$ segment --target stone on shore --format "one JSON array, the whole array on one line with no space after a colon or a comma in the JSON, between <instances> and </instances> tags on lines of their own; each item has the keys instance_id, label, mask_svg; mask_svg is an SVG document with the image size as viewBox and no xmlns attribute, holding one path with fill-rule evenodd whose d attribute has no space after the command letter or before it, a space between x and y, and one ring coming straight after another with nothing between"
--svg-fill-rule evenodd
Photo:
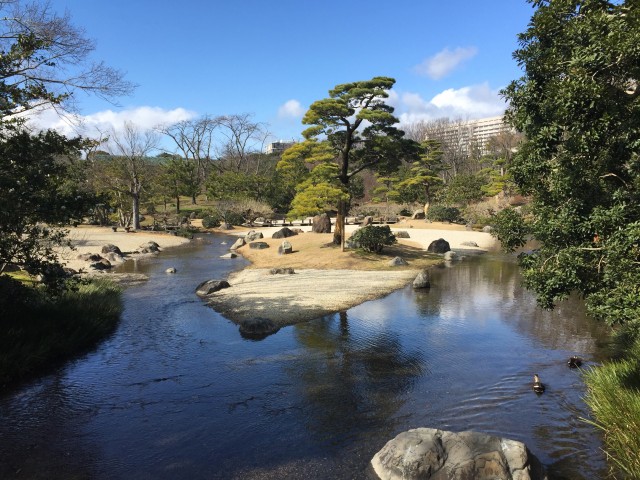
<instances>
[{"instance_id":1,"label":"stone on shore","mask_svg":"<svg viewBox=\"0 0 640 480\"><path fill-rule=\"evenodd\" d=\"M230 287L230 285L227 281L221 280L209 280L204 282L203 282L196 287L196 294L202 297L207 296L219 290Z\"/></svg>"},{"instance_id":2,"label":"stone on shore","mask_svg":"<svg viewBox=\"0 0 640 480\"><path fill-rule=\"evenodd\" d=\"M220 258L225 259L233 259L237 257L237 254L232 252L230 252L226 254L220 256Z\"/></svg>"},{"instance_id":3,"label":"stone on shore","mask_svg":"<svg viewBox=\"0 0 640 480\"><path fill-rule=\"evenodd\" d=\"M396 256L390 261L388 265L394 267L401 266L405 266L409 264L402 258L398 256Z\"/></svg>"},{"instance_id":4,"label":"stone on shore","mask_svg":"<svg viewBox=\"0 0 640 480\"><path fill-rule=\"evenodd\" d=\"M140 253L157 253L160 251L159 244L154 241L150 241L141 245L139 248Z\"/></svg>"},{"instance_id":5,"label":"stone on shore","mask_svg":"<svg viewBox=\"0 0 640 480\"><path fill-rule=\"evenodd\" d=\"M440 238L431 242L426 250L431 253L443 254L451 250L449 243L445 239Z\"/></svg>"},{"instance_id":6,"label":"stone on shore","mask_svg":"<svg viewBox=\"0 0 640 480\"><path fill-rule=\"evenodd\" d=\"M264 235L260 232L254 231L256 230L251 230L246 234L244 238L246 242L251 242L264 238Z\"/></svg>"},{"instance_id":7,"label":"stone on shore","mask_svg":"<svg viewBox=\"0 0 640 480\"><path fill-rule=\"evenodd\" d=\"M255 241L257 242L253 242L249 243L249 247L252 249L264 249L269 248L269 244L265 242Z\"/></svg>"},{"instance_id":8,"label":"stone on shore","mask_svg":"<svg viewBox=\"0 0 640 480\"><path fill-rule=\"evenodd\" d=\"M283 227L283 228L273 233L272 236L273 239L281 239L286 238L297 235L298 234L287 227Z\"/></svg>"},{"instance_id":9,"label":"stone on shore","mask_svg":"<svg viewBox=\"0 0 640 480\"><path fill-rule=\"evenodd\" d=\"M406 231L395 231L394 234L396 238L410 238L410 234Z\"/></svg>"},{"instance_id":10,"label":"stone on shore","mask_svg":"<svg viewBox=\"0 0 640 480\"><path fill-rule=\"evenodd\" d=\"M312 222L312 232L317 233L331 233L331 226L332 228L330 217L326 213L320 215L314 216Z\"/></svg>"},{"instance_id":11,"label":"stone on shore","mask_svg":"<svg viewBox=\"0 0 640 480\"><path fill-rule=\"evenodd\" d=\"M295 273L294 268L288 267L283 267L281 268L273 268L268 272L272 275L283 274L293 274Z\"/></svg>"},{"instance_id":12,"label":"stone on shore","mask_svg":"<svg viewBox=\"0 0 640 480\"><path fill-rule=\"evenodd\" d=\"M291 243L287 241L285 241L278 247L278 252L280 255L289 254L293 253L293 248Z\"/></svg>"},{"instance_id":13,"label":"stone on shore","mask_svg":"<svg viewBox=\"0 0 640 480\"><path fill-rule=\"evenodd\" d=\"M102 246L101 251L102 254L114 253L118 255L122 256L122 252L121 252L120 248L115 245L111 244L106 244Z\"/></svg>"},{"instance_id":14,"label":"stone on shore","mask_svg":"<svg viewBox=\"0 0 640 480\"><path fill-rule=\"evenodd\" d=\"M245 238L239 237L235 242L230 248L232 250L238 249L246 244Z\"/></svg>"},{"instance_id":15,"label":"stone on shore","mask_svg":"<svg viewBox=\"0 0 640 480\"><path fill-rule=\"evenodd\" d=\"M444 260L446 261L450 261L459 260L460 257L458 256L456 252L452 251L446 251L444 255Z\"/></svg>"},{"instance_id":16,"label":"stone on shore","mask_svg":"<svg viewBox=\"0 0 640 480\"><path fill-rule=\"evenodd\" d=\"M496 437L481 433L469 431L459 433L429 428L418 428L401 433L383 447L371 460L371 465L380 480L409 480L428 479L451 480L481 479L492 480L545 480L547 477L543 467L537 458L531 454L523 443L509 439Z\"/></svg>"}]
</instances>

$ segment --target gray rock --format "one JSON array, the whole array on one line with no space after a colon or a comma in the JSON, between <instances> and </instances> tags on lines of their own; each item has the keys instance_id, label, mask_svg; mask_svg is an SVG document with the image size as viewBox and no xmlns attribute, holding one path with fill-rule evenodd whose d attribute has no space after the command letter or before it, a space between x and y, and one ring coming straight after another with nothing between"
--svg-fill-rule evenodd
<instances>
[{"instance_id":1,"label":"gray rock","mask_svg":"<svg viewBox=\"0 0 640 480\"><path fill-rule=\"evenodd\" d=\"M235 228L230 224L225 222L224 222L222 222L219 228L222 230L231 230Z\"/></svg>"},{"instance_id":2,"label":"gray rock","mask_svg":"<svg viewBox=\"0 0 640 480\"><path fill-rule=\"evenodd\" d=\"M456 480L476 479L497 480L546 480L547 476L539 460L531 454L523 443L512 440L469 431L459 433L428 428L418 428L400 434L386 444L371 460L371 466L381 480L404 480L423 479Z\"/></svg>"},{"instance_id":3,"label":"gray rock","mask_svg":"<svg viewBox=\"0 0 640 480\"><path fill-rule=\"evenodd\" d=\"M444 255L444 260L447 261L451 261L458 260L459 258L456 252L452 251L446 251Z\"/></svg>"},{"instance_id":4,"label":"gray rock","mask_svg":"<svg viewBox=\"0 0 640 480\"><path fill-rule=\"evenodd\" d=\"M417 275L412 284L414 289L421 289L430 288L430 276L428 270L423 270Z\"/></svg>"},{"instance_id":5,"label":"gray rock","mask_svg":"<svg viewBox=\"0 0 640 480\"><path fill-rule=\"evenodd\" d=\"M397 256L391 260L388 264L390 266L405 266L409 264L402 258L398 256Z\"/></svg>"},{"instance_id":6,"label":"gray rock","mask_svg":"<svg viewBox=\"0 0 640 480\"><path fill-rule=\"evenodd\" d=\"M116 246L112 244L107 244L102 246L101 253L104 254L111 253L115 253L118 255L122 256L122 253L120 249Z\"/></svg>"},{"instance_id":7,"label":"gray rock","mask_svg":"<svg viewBox=\"0 0 640 480\"><path fill-rule=\"evenodd\" d=\"M269 244L265 242L264 242L256 241L258 242L253 242L249 243L249 247L252 249L264 249L269 248Z\"/></svg>"},{"instance_id":8,"label":"gray rock","mask_svg":"<svg viewBox=\"0 0 640 480\"><path fill-rule=\"evenodd\" d=\"M102 259L96 262L91 264L90 267L97 270L106 270L111 268L112 266L110 262L106 259L102 258Z\"/></svg>"},{"instance_id":9,"label":"gray rock","mask_svg":"<svg viewBox=\"0 0 640 480\"><path fill-rule=\"evenodd\" d=\"M88 253L86 254L81 254L77 256L77 259L84 261L98 262L104 258L101 255L97 254Z\"/></svg>"},{"instance_id":10,"label":"gray rock","mask_svg":"<svg viewBox=\"0 0 640 480\"><path fill-rule=\"evenodd\" d=\"M331 227L332 229L331 221L330 217L325 213L320 215L314 216L312 222L312 232L317 233L331 233Z\"/></svg>"},{"instance_id":11,"label":"gray rock","mask_svg":"<svg viewBox=\"0 0 640 480\"><path fill-rule=\"evenodd\" d=\"M273 268L268 272L272 275L281 274L294 274L295 272L293 268L289 267L282 267L280 268Z\"/></svg>"},{"instance_id":12,"label":"gray rock","mask_svg":"<svg viewBox=\"0 0 640 480\"><path fill-rule=\"evenodd\" d=\"M494 229L490 226L485 226L484 228L483 226L482 232L487 233L491 233L493 230Z\"/></svg>"},{"instance_id":13,"label":"gray rock","mask_svg":"<svg viewBox=\"0 0 640 480\"><path fill-rule=\"evenodd\" d=\"M395 237L398 238L410 238L410 236L408 232L406 231L396 231L398 232L394 232Z\"/></svg>"},{"instance_id":14,"label":"gray rock","mask_svg":"<svg viewBox=\"0 0 640 480\"><path fill-rule=\"evenodd\" d=\"M220 257L220 258L225 259L233 259L237 257L237 254L232 252L230 252L221 256Z\"/></svg>"},{"instance_id":15,"label":"gray rock","mask_svg":"<svg viewBox=\"0 0 640 480\"><path fill-rule=\"evenodd\" d=\"M110 252L105 255L105 258L111 262L112 264L115 263L123 263L125 260L124 256L115 252Z\"/></svg>"},{"instance_id":16,"label":"gray rock","mask_svg":"<svg viewBox=\"0 0 640 480\"><path fill-rule=\"evenodd\" d=\"M172 267L165 269L165 273L170 274L175 274L177 272L176 268Z\"/></svg>"},{"instance_id":17,"label":"gray rock","mask_svg":"<svg viewBox=\"0 0 640 480\"><path fill-rule=\"evenodd\" d=\"M251 230L246 234L244 238L246 242L251 242L260 239L264 238L264 235L260 232L256 232L255 230Z\"/></svg>"},{"instance_id":18,"label":"gray rock","mask_svg":"<svg viewBox=\"0 0 640 480\"><path fill-rule=\"evenodd\" d=\"M268 336L277 332L279 328L272 320L264 318L254 318L250 319L247 319L240 322L239 330L242 337L254 340L260 340Z\"/></svg>"},{"instance_id":19,"label":"gray rock","mask_svg":"<svg viewBox=\"0 0 640 480\"><path fill-rule=\"evenodd\" d=\"M159 245L155 242L151 241L141 245L139 248L140 253L156 253L160 251Z\"/></svg>"},{"instance_id":20,"label":"gray rock","mask_svg":"<svg viewBox=\"0 0 640 480\"><path fill-rule=\"evenodd\" d=\"M448 242L441 238L431 242L427 249L428 252L442 254L446 252L451 250Z\"/></svg>"},{"instance_id":21,"label":"gray rock","mask_svg":"<svg viewBox=\"0 0 640 480\"><path fill-rule=\"evenodd\" d=\"M371 216L365 216L361 223L361 227L362 227L374 224L373 223L373 217Z\"/></svg>"},{"instance_id":22,"label":"gray rock","mask_svg":"<svg viewBox=\"0 0 640 480\"><path fill-rule=\"evenodd\" d=\"M417 210L415 211L414 211L411 217L413 219L425 219L425 214L423 210Z\"/></svg>"},{"instance_id":23,"label":"gray rock","mask_svg":"<svg viewBox=\"0 0 640 480\"><path fill-rule=\"evenodd\" d=\"M461 243L461 246L464 246L478 248L478 244L476 242L470 241L466 241Z\"/></svg>"},{"instance_id":24,"label":"gray rock","mask_svg":"<svg viewBox=\"0 0 640 480\"><path fill-rule=\"evenodd\" d=\"M283 228L273 233L272 236L273 239L279 239L286 238L297 235L297 234L287 227L283 227Z\"/></svg>"},{"instance_id":25,"label":"gray rock","mask_svg":"<svg viewBox=\"0 0 640 480\"><path fill-rule=\"evenodd\" d=\"M284 241L279 248L279 253L282 252L282 254L289 254L293 253L293 248L291 243L287 241Z\"/></svg>"},{"instance_id":26,"label":"gray rock","mask_svg":"<svg viewBox=\"0 0 640 480\"><path fill-rule=\"evenodd\" d=\"M245 245L246 243L245 239L241 237L239 237L230 248L232 250L234 250L241 247Z\"/></svg>"},{"instance_id":27,"label":"gray rock","mask_svg":"<svg viewBox=\"0 0 640 480\"><path fill-rule=\"evenodd\" d=\"M204 282L203 282L196 287L196 294L199 296L206 296L211 294L219 290L230 287L229 282L222 280L209 280Z\"/></svg>"}]
</instances>

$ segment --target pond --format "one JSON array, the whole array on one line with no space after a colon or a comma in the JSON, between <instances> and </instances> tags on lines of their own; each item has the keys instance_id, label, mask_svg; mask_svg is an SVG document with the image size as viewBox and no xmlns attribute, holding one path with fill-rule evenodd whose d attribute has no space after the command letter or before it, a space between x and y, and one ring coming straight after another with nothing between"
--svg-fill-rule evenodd
<instances>
[{"instance_id":1,"label":"pond","mask_svg":"<svg viewBox=\"0 0 640 480\"><path fill-rule=\"evenodd\" d=\"M247 265L243 259L220 260L234 238L209 235L153 259L127 263L126 270L149 274L150 280L124 291L124 310L118 331L91 352L0 397L0 478L174 479L366 478L369 459L390 439L402 431L418 427L480 431L524 441L549 469L552 478L595 479L607 476L600 434L580 418L588 417L580 371L567 368L566 361L571 355L581 355L589 366L604 359L608 329L586 317L581 302L572 299L551 312L539 310L532 295L523 289L513 258L487 255L458 262L454 267L433 269L431 290L419 293L408 287L344 312L286 328L260 342L241 338L237 326L204 305L193 293L197 284L209 278L225 278L229 272ZM539 397L531 390L533 373L539 373L548 390ZM164 274L169 266L178 269L175 275Z\"/></svg>"}]
</instances>

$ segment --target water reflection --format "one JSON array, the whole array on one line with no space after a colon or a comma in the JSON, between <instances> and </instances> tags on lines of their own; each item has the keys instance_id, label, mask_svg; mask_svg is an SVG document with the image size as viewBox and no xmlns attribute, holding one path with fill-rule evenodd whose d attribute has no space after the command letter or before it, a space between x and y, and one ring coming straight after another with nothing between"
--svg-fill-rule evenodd
<instances>
[{"instance_id":1,"label":"water reflection","mask_svg":"<svg viewBox=\"0 0 640 480\"><path fill-rule=\"evenodd\" d=\"M213 478L236 479L273 478L364 478L369 459L391 438L403 430L424 426L456 430L472 429L524 441L551 470L552 478L602 479L606 472L599 434L579 418L589 416L581 397L585 394L580 371L567 368L566 359L576 353L589 363L602 358L601 342L606 338L606 328L585 317L580 302L573 298L552 312L539 311L532 296L522 288L515 263L491 257L469 259L432 273L432 289L420 293L409 287L341 313L286 328L258 343L241 339L237 326L202 304L192 291L202 280L225 277L230 270L244 266L243 259L221 261L218 257L226 251L217 237L126 267L150 276L149 282L129 288L124 295L125 309L119 330L95 350L48 376L0 397L0 478ZM548 388L540 398L531 390L532 374L538 372ZM163 274L169 265L178 268L175 275Z\"/></svg>"}]
</instances>

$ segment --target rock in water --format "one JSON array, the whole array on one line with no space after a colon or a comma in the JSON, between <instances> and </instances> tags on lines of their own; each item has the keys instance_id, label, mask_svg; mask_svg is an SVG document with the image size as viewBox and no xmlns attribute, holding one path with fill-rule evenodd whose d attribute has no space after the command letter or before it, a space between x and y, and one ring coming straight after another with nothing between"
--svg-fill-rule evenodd
<instances>
[{"instance_id":1,"label":"rock in water","mask_svg":"<svg viewBox=\"0 0 640 480\"><path fill-rule=\"evenodd\" d=\"M165 271L166 273L171 274L175 274L177 272L176 268L172 267L165 269Z\"/></svg>"},{"instance_id":2,"label":"rock in water","mask_svg":"<svg viewBox=\"0 0 640 480\"><path fill-rule=\"evenodd\" d=\"M196 295L203 297L209 295L221 289L230 287L229 282L222 280L210 280L203 282L196 287Z\"/></svg>"},{"instance_id":3,"label":"rock in water","mask_svg":"<svg viewBox=\"0 0 640 480\"><path fill-rule=\"evenodd\" d=\"M422 270L416 277L413 282L413 289L421 289L430 288L430 276L428 270Z\"/></svg>"},{"instance_id":4,"label":"rock in water","mask_svg":"<svg viewBox=\"0 0 640 480\"><path fill-rule=\"evenodd\" d=\"M546 480L547 476L539 460L531 454L523 443L512 440L470 431L460 433L428 428L418 428L401 433L383 447L371 460L371 465L379 478L383 480L410 480L427 479L458 480L475 479L508 480Z\"/></svg>"},{"instance_id":5,"label":"rock in water","mask_svg":"<svg viewBox=\"0 0 640 480\"><path fill-rule=\"evenodd\" d=\"M279 329L272 320L264 318L258 318L247 319L242 321L239 326L239 330L242 337L254 340L260 340L272 334L276 333Z\"/></svg>"}]
</instances>

